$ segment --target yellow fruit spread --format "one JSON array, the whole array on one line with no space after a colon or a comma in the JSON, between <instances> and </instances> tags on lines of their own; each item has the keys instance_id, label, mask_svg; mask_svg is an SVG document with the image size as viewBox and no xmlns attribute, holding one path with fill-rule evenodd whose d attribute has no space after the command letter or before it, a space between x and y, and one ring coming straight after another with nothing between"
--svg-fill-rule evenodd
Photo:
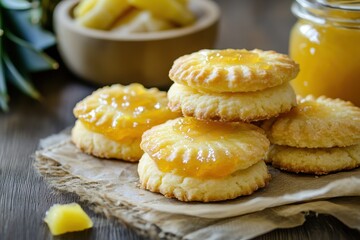
<instances>
[{"instance_id":1,"label":"yellow fruit spread","mask_svg":"<svg viewBox=\"0 0 360 240\"><path fill-rule=\"evenodd\" d=\"M77 104L74 110L74 115L90 130L101 134L112 140L120 142L125 138L137 138L141 136L143 132L153 126L164 122L170 119L178 117L180 113L174 113L169 110L167 106L167 102L166 93L155 89L147 89L139 84L132 84L128 86L114 85L110 87L106 87L98 90Z\"/></svg>"},{"instance_id":2,"label":"yellow fruit spread","mask_svg":"<svg viewBox=\"0 0 360 240\"><path fill-rule=\"evenodd\" d=\"M227 64L231 65L236 64L241 64L256 63L260 60L258 54L250 52L243 51L229 50L224 50L226 51L218 52L210 52L207 56L207 61L211 64Z\"/></svg>"},{"instance_id":3,"label":"yellow fruit spread","mask_svg":"<svg viewBox=\"0 0 360 240\"><path fill-rule=\"evenodd\" d=\"M54 235L58 235L63 234L68 232L81 231L92 227L93 223L89 217L78 204L74 203L69 204L63 204L65 205L56 204L47 211L46 216L44 220L47 224L53 236Z\"/></svg>"},{"instance_id":4,"label":"yellow fruit spread","mask_svg":"<svg viewBox=\"0 0 360 240\"><path fill-rule=\"evenodd\" d=\"M178 121L174 124L173 129L176 134L181 134L187 139L193 142L202 142L207 140L212 141L223 140L236 130L237 125L229 123L225 123L213 121L203 121L197 120L194 118L187 117L189 118L183 118Z\"/></svg>"},{"instance_id":5,"label":"yellow fruit spread","mask_svg":"<svg viewBox=\"0 0 360 240\"><path fill-rule=\"evenodd\" d=\"M296 79L292 82L296 92L303 96L310 94L317 96L323 95L333 98L339 98L351 101L360 107L360 93L359 95L360 83L359 79L360 73L360 29L335 26L329 24L321 25L304 20L300 20L293 28L290 41L290 54L292 58L300 64L301 69L299 74Z\"/></svg>"},{"instance_id":6,"label":"yellow fruit spread","mask_svg":"<svg viewBox=\"0 0 360 240\"><path fill-rule=\"evenodd\" d=\"M206 62L211 65L223 65L227 66L240 65L245 65L249 67L260 67L264 69L268 69L270 66L261 57L258 53L248 51L244 49L240 50L230 49L226 49L228 50L219 51L215 51L207 53L206 58Z\"/></svg>"},{"instance_id":7,"label":"yellow fruit spread","mask_svg":"<svg viewBox=\"0 0 360 240\"><path fill-rule=\"evenodd\" d=\"M186 117L173 120L150 130L143 135L142 148L155 162L161 172L169 172L182 176L200 178L219 178L227 176L238 170L247 168L259 161L265 154L269 144L265 136L257 127L250 124L242 123L219 122L211 121L201 121L194 118Z\"/></svg>"},{"instance_id":8,"label":"yellow fruit spread","mask_svg":"<svg viewBox=\"0 0 360 240\"><path fill-rule=\"evenodd\" d=\"M161 159L156 162L159 169L164 172L168 172L174 168L178 169L177 174L185 176L216 177L221 177L229 175L236 166L236 160L229 151L218 151L212 146L208 145L208 149L201 149L196 155L177 158L171 162ZM236 131L236 127L231 124L223 124L215 122L205 121L204 122L198 121L192 118L185 118L175 124L173 128L176 134L180 134L185 138L193 143L194 146L209 141L222 141L232 133ZM190 158L194 157L194 159Z\"/></svg>"}]
</instances>

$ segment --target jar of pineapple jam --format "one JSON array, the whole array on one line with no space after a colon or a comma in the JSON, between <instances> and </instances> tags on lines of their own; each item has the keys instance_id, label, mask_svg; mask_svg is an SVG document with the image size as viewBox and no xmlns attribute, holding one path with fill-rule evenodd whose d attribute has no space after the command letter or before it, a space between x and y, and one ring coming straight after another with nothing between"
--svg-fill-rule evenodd
<instances>
[{"instance_id":1,"label":"jar of pineapple jam","mask_svg":"<svg viewBox=\"0 0 360 240\"><path fill-rule=\"evenodd\" d=\"M298 95L303 95L312 94L316 96L324 95L333 98L339 98L350 101L360 107L360 1L338 0L296 0L292 6L292 12L298 17L298 21L293 27L290 36L289 52L291 57L300 64L300 73L292 83Z\"/></svg>"}]
</instances>

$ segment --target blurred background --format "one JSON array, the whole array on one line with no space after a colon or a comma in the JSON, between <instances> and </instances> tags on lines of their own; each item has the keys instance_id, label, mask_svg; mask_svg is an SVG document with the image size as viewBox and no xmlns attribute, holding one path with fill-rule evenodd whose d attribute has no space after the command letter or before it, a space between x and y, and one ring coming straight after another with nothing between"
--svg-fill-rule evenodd
<instances>
[{"instance_id":1,"label":"blurred background","mask_svg":"<svg viewBox=\"0 0 360 240\"><path fill-rule=\"evenodd\" d=\"M291 0L216 0L220 7L222 12L221 16L220 29L216 46L219 48L243 48L252 49L257 48L265 50L274 50L283 53L288 53L288 41L291 28L296 21L296 19L292 14L290 9L292 2Z\"/></svg>"}]
</instances>

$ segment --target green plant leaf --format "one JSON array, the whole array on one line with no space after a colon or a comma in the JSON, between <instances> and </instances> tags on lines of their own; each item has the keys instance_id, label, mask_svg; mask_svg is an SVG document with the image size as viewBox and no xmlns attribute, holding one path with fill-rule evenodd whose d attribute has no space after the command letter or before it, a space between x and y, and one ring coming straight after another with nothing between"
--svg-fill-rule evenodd
<instances>
[{"instance_id":1,"label":"green plant leaf","mask_svg":"<svg viewBox=\"0 0 360 240\"><path fill-rule=\"evenodd\" d=\"M2 63L2 61L0 61L0 108L4 111L8 111L8 102L9 98L7 93L7 89L6 87L4 71ZM0 47L0 55L2 51ZM0 44L1 46L1 42Z\"/></svg>"},{"instance_id":2,"label":"green plant leaf","mask_svg":"<svg viewBox=\"0 0 360 240\"><path fill-rule=\"evenodd\" d=\"M53 69L58 68L58 63L42 50L54 45L56 41L55 37L52 33L41 28L39 24L39 14L41 10L38 0L0 0L0 110L8 110L9 97L7 91L7 84L11 83L24 93L35 99L40 100L41 96L30 80L30 72Z\"/></svg>"},{"instance_id":3,"label":"green plant leaf","mask_svg":"<svg viewBox=\"0 0 360 240\"><path fill-rule=\"evenodd\" d=\"M4 111L8 111L8 104L9 98L7 93L7 89L5 79L4 69L3 66L3 62L1 58L1 57L3 54L3 39L4 33L2 27L3 29L2 15L1 8L0 11L0 108Z\"/></svg>"},{"instance_id":4,"label":"green plant leaf","mask_svg":"<svg viewBox=\"0 0 360 240\"><path fill-rule=\"evenodd\" d=\"M39 24L34 24L30 21L31 19L30 14L30 10L23 11L5 10L3 12L3 16L6 21L6 28L4 28L4 31L10 29L12 33L32 45L35 49L42 50L54 45L56 42L56 38L52 33L41 28Z\"/></svg>"},{"instance_id":5,"label":"green plant leaf","mask_svg":"<svg viewBox=\"0 0 360 240\"><path fill-rule=\"evenodd\" d=\"M37 71L53 69L58 69L59 65L55 60L48 55L42 51L37 49L27 42L13 34L11 31L7 30L5 34L6 37L13 42L21 47L25 48L23 49L18 49L21 51L19 52L24 62L25 60L25 64L24 64L28 71ZM26 51L26 50L26 49L31 51L32 52Z\"/></svg>"},{"instance_id":6,"label":"green plant leaf","mask_svg":"<svg viewBox=\"0 0 360 240\"><path fill-rule=\"evenodd\" d=\"M5 52L2 56L2 58L5 64L9 76L12 81L11 82L15 85L22 91L29 96L35 99L40 100L41 96L40 94L31 83L30 81L23 76L21 74L16 68L13 63L7 55Z\"/></svg>"},{"instance_id":7,"label":"green plant leaf","mask_svg":"<svg viewBox=\"0 0 360 240\"><path fill-rule=\"evenodd\" d=\"M6 84L5 80L5 76L3 66L1 58L0 60L0 108L5 111L8 111L8 102L9 98L7 92ZM2 44L0 39L0 57L2 53ZM1 40L1 35L0 38Z\"/></svg>"},{"instance_id":8,"label":"green plant leaf","mask_svg":"<svg viewBox=\"0 0 360 240\"><path fill-rule=\"evenodd\" d=\"M30 9L32 5L31 4L30 2L23 0L0 0L1 5L5 8L9 9L18 10L25 10Z\"/></svg>"}]
</instances>

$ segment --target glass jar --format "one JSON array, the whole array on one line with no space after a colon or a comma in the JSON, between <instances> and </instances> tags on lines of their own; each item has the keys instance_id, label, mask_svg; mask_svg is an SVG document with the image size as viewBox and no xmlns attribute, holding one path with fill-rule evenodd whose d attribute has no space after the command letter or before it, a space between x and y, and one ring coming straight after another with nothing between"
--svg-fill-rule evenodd
<instances>
[{"instance_id":1,"label":"glass jar","mask_svg":"<svg viewBox=\"0 0 360 240\"><path fill-rule=\"evenodd\" d=\"M296 79L292 83L298 95L303 95L312 94L316 96L324 95L333 98L339 98L350 101L360 107L360 1L338 0L296 0L292 6L292 12L298 17L298 21L293 27L290 36L289 52L291 57L300 64L300 72Z\"/></svg>"}]
</instances>

